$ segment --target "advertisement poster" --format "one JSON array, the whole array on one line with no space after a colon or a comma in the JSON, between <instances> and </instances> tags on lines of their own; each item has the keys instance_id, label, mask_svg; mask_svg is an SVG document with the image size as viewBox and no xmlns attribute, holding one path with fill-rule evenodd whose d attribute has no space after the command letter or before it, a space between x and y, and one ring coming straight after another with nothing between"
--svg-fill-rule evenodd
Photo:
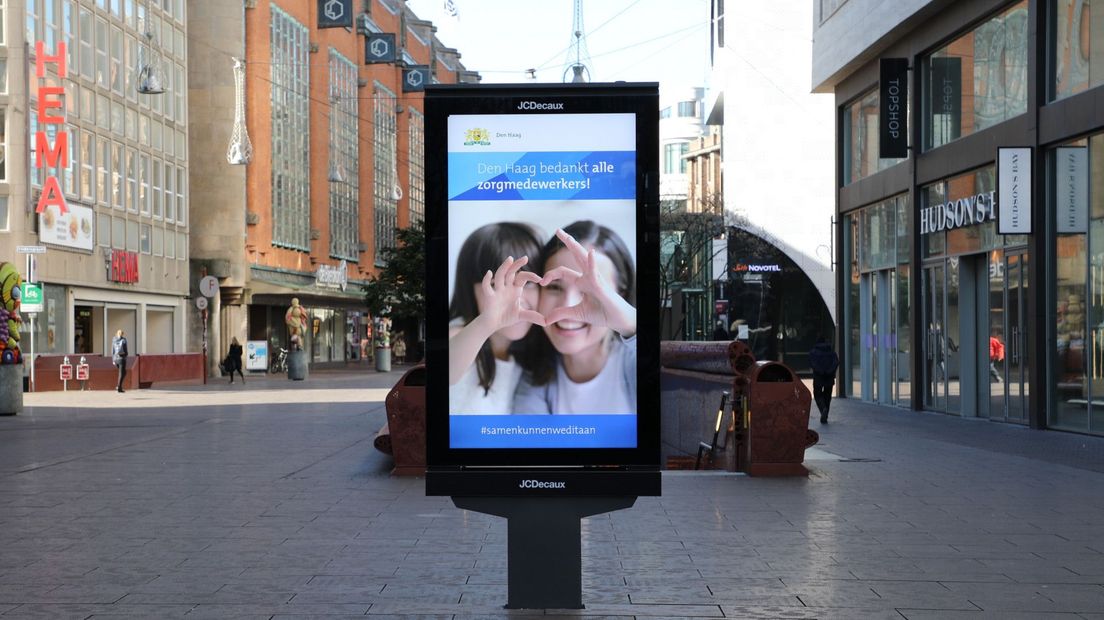
<instances>
[{"instance_id":1,"label":"advertisement poster","mask_svg":"<svg viewBox=\"0 0 1104 620\"><path fill-rule=\"evenodd\" d=\"M266 371L268 368L268 345L266 341L259 340L257 341L247 341L246 346L246 361L245 366L247 370L255 370Z\"/></svg>"},{"instance_id":2,"label":"advertisement poster","mask_svg":"<svg viewBox=\"0 0 1104 620\"><path fill-rule=\"evenodd\" d=\"M60 214L60 209L55 205L48 206L39 216L39 238L41 242L51 244L92 251L94 247L95 220L92 208L70 203L66 214Z\"/></svg>"},{"instance_id":3,"label":"advertisement poster","mask_svg":"<svg viewBox=\"0 0 1104 620\"><path fill-rule=\"evenodd\" d=\"M447 157L449 324L449 447L455 449L637 448L637 355L636 332L637 255L637 206L636 115L628 113L524 114L456 114L448 116Z\"/></svg>"}]
</instances>

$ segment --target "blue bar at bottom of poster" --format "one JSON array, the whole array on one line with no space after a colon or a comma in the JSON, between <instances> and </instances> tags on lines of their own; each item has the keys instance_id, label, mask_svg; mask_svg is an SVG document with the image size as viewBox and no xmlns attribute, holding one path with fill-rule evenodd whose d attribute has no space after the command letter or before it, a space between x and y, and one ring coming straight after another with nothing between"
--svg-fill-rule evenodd
<instances>
[{"instance_id":1,"label":"blue bar at bottom of poster","mask_svg":"<svg viewBox=\"0 0 1104 620\"><path fill-rule=\"evenodd\" d=\"M454 449L539 448L635 448L637 438L636 415L450 415L450 447Z\"/></svg>"}]
</instances>

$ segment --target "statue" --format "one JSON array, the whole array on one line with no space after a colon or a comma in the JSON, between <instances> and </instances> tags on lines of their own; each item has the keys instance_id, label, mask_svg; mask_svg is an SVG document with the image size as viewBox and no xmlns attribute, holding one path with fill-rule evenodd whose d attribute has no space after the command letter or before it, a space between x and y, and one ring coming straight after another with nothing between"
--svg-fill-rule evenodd
<instances>
[{"instance_id":1,"label":"statue","mask_svg":"<svg viewBox=\"0 0 1104 620\"><path fill-rule=\"evenodd\" d=\"M285 322L288 328L290 340L290 344L289 348L293 351L302 349L303 340L308 322L308 315L307 311L304 307L300 306L298 298L292 298L292 304L288 309L285 315Z\"/></svg>"},{"instance_id":2,"label":"statue","mask_svg":"<svg viewBox=\"0 0 1104 620\"><path fill-rule=\"evenodd\" d=\"M0 364L7 365L22 364L22 358L20 348L20 326L22 321L19 311L22 292L20 286L22 282L22 278L12 263L0 263Z\"/></svg>"}]
</instances>

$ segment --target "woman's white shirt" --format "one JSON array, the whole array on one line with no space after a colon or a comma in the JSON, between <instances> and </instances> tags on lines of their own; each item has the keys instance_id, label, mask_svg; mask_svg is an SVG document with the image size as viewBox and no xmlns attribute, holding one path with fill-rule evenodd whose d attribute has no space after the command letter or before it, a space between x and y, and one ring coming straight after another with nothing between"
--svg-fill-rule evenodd
<instances>
[{"instance_id":1,"label":"woman's white shirt","mask_svg":"<svg viewBox=\"0 0 1104 620\"><path fill-rule=\"evenodd\" d=\"M512 357L507 360L495 359L495 375L489 390L485 393L480 383L475 363L470 367L460 381L449 387L449 411L451 415L478 414L511 414L515 390L522 373L521 368Z\"/></svg>"}]
</instances>

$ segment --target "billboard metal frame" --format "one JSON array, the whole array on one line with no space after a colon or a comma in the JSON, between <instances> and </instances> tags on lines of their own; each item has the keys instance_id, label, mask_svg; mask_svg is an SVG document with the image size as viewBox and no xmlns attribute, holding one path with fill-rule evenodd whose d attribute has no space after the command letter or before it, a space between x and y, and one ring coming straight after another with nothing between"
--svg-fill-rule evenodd
<instances>
[{"instance_id":1,"label":"billboard metal frame","mask_svg":"<svg viewBox=\"0 0 1104 620\"><path fill-rule=\"evenodd\" d=\"M425 92L426 239L427 269L426 369L427 495L559 497L660 495L659 283L659 100L657 83L614 83L610 84L563 84L427 85ZM636 220L638 389L636 421L637 439L635 448L535 448L455 449L449 444L448 323L449 300L448 263L448 118L453 115L566 114L605 114L634 114L636 119Z\"/></svg>"}]
</instances>

